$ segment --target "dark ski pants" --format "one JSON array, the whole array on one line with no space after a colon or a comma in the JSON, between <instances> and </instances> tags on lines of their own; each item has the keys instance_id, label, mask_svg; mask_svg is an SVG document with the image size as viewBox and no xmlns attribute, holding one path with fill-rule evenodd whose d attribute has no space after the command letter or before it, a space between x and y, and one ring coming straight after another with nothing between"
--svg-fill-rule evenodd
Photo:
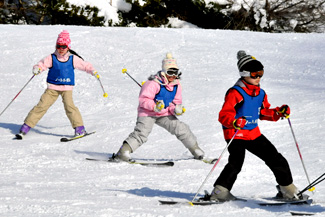
<instances>
[{"instance_id":1,"label":"dark ski pants","mask_svg":"<svg viewBox=\"0 0 325 217\"><path fill-rule=\"evenodd\" d=\"M237 178L237 176L241 170L245 157L245 151L247 150L258 157L265 162L265 163L271 170L275 176L276 180L279 185L286 186L293 182L292 176L289 165L286 159L279 153L271 142L263 135L262 135L254 140L242 140L234 139L228 148L229 154L228 162L214 184L214 185L220 185L226 188L230 191L232 189L233 185ZM227 139L227 144L229 141Z\"/></svg>"}]
</instances>

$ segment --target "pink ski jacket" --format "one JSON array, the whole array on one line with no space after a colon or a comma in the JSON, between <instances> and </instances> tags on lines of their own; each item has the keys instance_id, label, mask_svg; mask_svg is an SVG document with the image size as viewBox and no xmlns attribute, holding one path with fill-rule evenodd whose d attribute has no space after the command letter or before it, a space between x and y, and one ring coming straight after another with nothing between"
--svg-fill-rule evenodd
<instances>
[{"instance_id":1,"label":"pink ski jacket","mask_svg":"<svg viewBox=\"0 0 325 217\"><path fill-rule=\"evenodd\" d=\"M74 55L73 64L74 68L79 70L84 71L92 75L93 75L96 70L94 68L91 63L85 61L78 57L79 56ZM52 56L50 55L44 58L37 63L33 68L40 68L42 72L52 67ZM51 89L59 91L65 91L72 90L74 86L70 85L59 85L51 84L47 83L48 87L48 89ZM57 57L57 58L60 62L64 62L68 61L69 57L69 56L73 55L69 52L68 52L64 55L60 55L56 50L54 53Z\"/></svg>"},{"instance_id":2,"label":"pink ski jacket","mask_svg":"<svg viewBox=\"0 0 325 217\"><path fill-rule=\"evenodd\" d=\"M175 79L173 82L169 83L167 79L161 71L154 75L150 76L148 80L143 85L140 92L139 96L138 117L145 116L157 116L155 117L174 115L175 105L182 104L182 88L179 79ZM168 107L165 105L166 108L163 109L159 112L155 112L154 109L156 104L155 99L156 94L158 94L160 90L160 85L164 85L168 91L172 91L177 84L178 86L174 100L170 103Z\"/></svg>"}]
</instances>

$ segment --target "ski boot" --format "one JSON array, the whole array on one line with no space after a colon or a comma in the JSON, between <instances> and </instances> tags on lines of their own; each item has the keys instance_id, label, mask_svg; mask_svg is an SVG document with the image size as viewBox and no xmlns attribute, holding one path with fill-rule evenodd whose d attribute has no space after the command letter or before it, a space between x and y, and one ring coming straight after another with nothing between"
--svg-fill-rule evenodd
<instances>
[{"instance_id":1,"label":"ski boot","mask_svg":"<svg viewBox=\"0 0 325 217\"><path fill-rule=\"evenodd\" d=\"M24 136L28 133L31 128L31 127L24 123L21 127L20 130L20 132L14 136L16 136L16 139L22 140Z\"/></svg>"},{"instance_id":2,"label":"ski boot","mask_svg":"<svg viewBox=\"0 0 325 217\"><path fill-rule=\"evenodd\" d=\"M236 197L232 195L228 189L220 185L216 185L213 190L211 194L210 199L212 201L217 201L222 202L236 200Z\"/></svg>"},{"instance_id":3,"label":"ski boot","mask_svg":"<svg viewBox=\"0 0 325 217\"><path fill-rule=\"evenodd\" d=\"M191 153L194 157L194 159L201 160L203 160L204 156L204 151L201 149L199 147L197 143L195 143L195 145L189 148L188 148Z\"/></svg>"},{"instance_id":4,"label":"ski boot","mask_svg":"<svg viewBox=\"0 0 325 217\"><path fill-rule=\"evenodd\" d=\"M293 183L287 186L285 186L277 185L276 187L278 191L276 198L280 199L289 200L294 200L307 199L308 197L308 195L301 194L303 195L298 196L298 189Z\"/></svg>"},{"instance_id":5,"label":"ski boot","mask_svg":"<svg viewBox=\"0 0 325 217\"><path fill-rule=\"evenodd\" d=\"M84 126L79 126L75 128L75 137L80 136L82 136L86 134L86 131Z\"/></svg>"},{"instance_id":6,"label":"ski boot","mask_svg":"<svg viewBox=\"0 0 325 217\"><path fill-rule=\"evenodd\" d=\"M123 142L123 144L119 150L115 155L114 153L112 159L118 161L124 161L128 162L131 161L130 153L132 153L132 150L130 146L127 142Z\"/></svg>"}]
</instances>

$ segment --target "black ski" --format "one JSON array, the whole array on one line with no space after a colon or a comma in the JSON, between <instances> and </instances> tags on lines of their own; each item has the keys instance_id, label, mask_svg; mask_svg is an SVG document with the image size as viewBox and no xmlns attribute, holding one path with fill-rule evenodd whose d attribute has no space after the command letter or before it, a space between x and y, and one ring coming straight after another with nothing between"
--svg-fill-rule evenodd
<instances>
[{"instance_id":1,"label":"black ski","mask_svg":"<svg viewBox=\"0 0 325 217\"><path fill-rule=\"evenodd\" d=\"M264 201L266 202L248 200L241 198L237 198L237 200L233 200L233 201L250 202L255 203L261 206L274 206L293 205L309 205L311 204L313 200L311 199L306 199L295 201L278 201L274 199L273 199L270 201ZM219 201L215 201L197 200L192 202L190 201L177 201L163 200L159 200L160 204L165 205L185 204L194 205L212 205L226 203L224 202Z\"/></svg>"},{"instance_id":2,"label":"black ski","mask_svg":"<svg viewBox=\"0 0 325 217\"><path fill-rule=\"evenodd\" d=\"M90 158L86 158L86 160L95 161L102 161L112 163L123 163L121 162L132 164L136 164L144 166L164 166L162 167L173 166L174 164L174 162L170 161L144 161L132 160L128 162L124 161L118 161L111 158L107 159L102 159Z\"/></svg>"},{"instance_id":3,"label":"black ski","mask_svg":"<svg viewBox=\"0 0 325 217\"><path fill-rule=\"evenodd\" d=\"M159 200L159 203L162 205L173 205L177 204L192 205L192 206L195 205L203 205L201 206L207 205L211 205L220 204L224 202L212 201L192 201L194 202L188 201L175 201L163 200Z\"/></svg>"},{"instance_id":4,"label":"black ski","mask_svg":"<svg viewBox=\"0 0 325 217\"><path fill-rule=\"evenodd\" d=\"M226 202L216 201L204 200L198 199L200 200L189 201L185 201L163 200L159 200L159 203L162 205L173 205L177 204L192 205L198 205L202 206L211 205L222 204ZM233 201L238 201L247 202L247 200L245 199L238 198L235 200Z\"/></svg>"},{"instance_id":5,"label":"black ski","mask_svg":"<svg viewBox=\"0 0 325 217\"><path fill-rule=\"evenodd\" d=\"M309 216L314 215L317 213L305 212L300 212L290 211L291 215L294 216Z\"/></svg>"},{"instance_id":6,"label":"black ski","mask_svg":"<svg viewBox=\"0 0 325 217\"><path fill-rule=\"evenodd\" d=\"M309 205L314 201L311 199L304 199L300 200L286 201L281 200L279 201L276 200L268 202L261 202L259 203L258 201L258 205L263 206L275 206L292 205Z\"/></svg>"},{"instance_id":7,"label":"black ski","mask_svg":"<svg viewBox=\"0 0 325 217\"><path fill-rule=\"evenodd\" d=\"M64 137L59 140L62 142L67 142L82 138L89 135L93 134L97 131L92 131L94 132L87 133L79 136L71 137L67 138L69 137Z\"/></svg>"}]
</instances>

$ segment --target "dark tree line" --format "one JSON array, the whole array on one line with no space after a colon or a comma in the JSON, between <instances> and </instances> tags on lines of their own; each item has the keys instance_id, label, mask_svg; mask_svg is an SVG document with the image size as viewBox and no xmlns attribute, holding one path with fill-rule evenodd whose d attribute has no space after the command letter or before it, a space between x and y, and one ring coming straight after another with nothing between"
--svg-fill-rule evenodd
<instances>
[{"instance_id":1,"label":"dark tree line","mask_svg":"<svg viewBox=\"0 0 325 217\"><path fill-rule=\"evenodd\" d=\"M119 10L119 21L114 23L112 20L107 21L103 17L98 15L99 9L88 5L82 7L70 4L64 0L0 0L0 24L28 24L45 25L52 24L98 26L104 26L104 22L111 26L125 26L152 27L172 27L169 22L169 18L174 18L191 23L201 28L210 29L220 29L243 30L270 32L324 32L325 20L325 0L247 0L240 4L238 0L228 0L221 4L214 2L206 4L204 0L141 0L123 0L131 5L131 10L125 11Z\"/></svg>"},{"instance_id":2,"label":"dark tree line","mask_svg":"<svg viewBox=\"0 0 325 217\"><path fill-rule=\"evenodd\" d=\"M273 0L255 1L248 0L238 6L238 0L229 0L224 4L220 4L213 2L206 4L204 0L142 0L146 3L141 6L138 0L125 0L133 5L131 11L119 11L121 19L120 25L127 26L134 22L137 26L146 27L157 27L163 25L168 26L168 17L174 17L179 19L196 25L202 28L213 29L251 30L255 31L274 32L323 32L325 24L325 0Z\"/></svg>"},{"instance_id":3,"label":"dark tree line","mask_svg":"<svg viewBox=\"0 0 325 217\"><path fill-rule=\"evenodd\" d=\"M66 0L0 0L0 24L34 24L38 25L47 24L81 25L98 26L104 26L104 17L98 16L99 9L95 7L91 7L87 5L83 7L72 5L66 2Z\"/></svg>"}]
</instances>

